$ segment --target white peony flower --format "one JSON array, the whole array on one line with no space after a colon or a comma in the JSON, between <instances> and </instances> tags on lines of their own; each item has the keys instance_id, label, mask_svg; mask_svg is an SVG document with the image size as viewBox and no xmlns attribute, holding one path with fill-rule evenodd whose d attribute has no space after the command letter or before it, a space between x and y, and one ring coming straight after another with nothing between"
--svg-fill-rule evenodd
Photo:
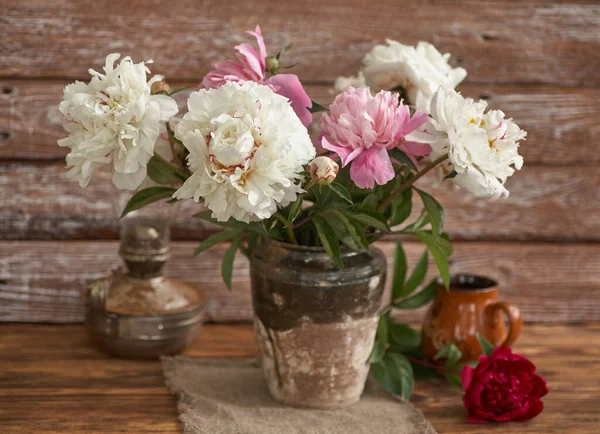
<instances>
[{"instance_id":1,"label":"white peony flower","mask_svg":"<svg viewBox=\"0 0 600 434\"><path fill-rule=\"evenodd\" d=\"M351 87L358 88L362 88L367 87L367 85L362 71L359 71L358 76L343 77L338 77L335 81L334 85L334 89L336 93L340 93L344 92L347 88Z\"/></svg>"},{"instance_id":2,"label":"white peony flower","mask_svg":"<svg viewBox=\"0 0 600 434\"><path fill-rule=\"evenodd\" d=\"M523 159L518 153L519 141L526 137L526 132L522 130L510 119L506 119L504 113L498 110L491 110L485 113L487 104L484 100L476 102L469 98L465 98L457 91L440 88L432 100L430 120L417 131L410 134L406 139L429 144L433 148L430 157L432 161L447 153L448 161L439 166L438 173L440 178L454 171L458 174L452 180L458 185L478 197L488 197L494 199L501 197L508 197L509 193L504 186L506 179L523 166Z\"/></svg>"},{"instance_id":3,"label":"white peony flower","mask_svg":"<svg viewBox=\"0 0 600 434\"><path fill-rule=\"evenodd\" d=\"M357 87L369 87L374 94L382 90L389 90L399 87L404 88L409 102L419 110L429 113L431 99L440 86L453 89L466 77L467 73L464 68L452 68L448 63L450 56L449 52L443 55L432 45L422 41L418 43L416 47L405 45L393 40L387 40L387 45L377 45L365 57L363 61L364 66L357 77L341 77L336 80L336 90L340 92L350 85Z\"/></svg>"},{"instance_id":4,"label":"white peony flower","mask_svg":"<svg viewBox=\"0 0 600 434\"><path fill-rule=\"evenodd\" d=\"M153 83L162 80L163 76L155 76L147 82L146 74L150 72L143 62L134 64L130 57L123 58L115 68L114 62L121 56L117 54L109 54L106 59L104 74L91 70L92 80L87 84L78 81L67 86L64 91L64 97L59 108L67 121L63 128L71 135L58 141L59 146L71 148L66 160L69 169L68 177L77 179L82 187L87 186L94 174L101 169L109 170L112 174L112 181L117 188L133 190L140 186L146 176L146 166L154 152L155 144L159 136L159 125L161 121L166 121L178 112L176 101L165 95L151 95L151 87Z\"/></svg>"},{"instance_id":5,"label":"white peony flower","mask_svg":"<svg viewBox=\"0 0 600 434\"><path fill-rule=\"evenodd\" d=\"M293 201L302 190L299 181L303 168L315 155L315 149L305 128L286 98L273 92L269 87L252 82L239 83L229 82L216 89L205 89L192 93L188 100L188 112L176 128L176 135L189 151L188 164L193 174L173 196L180 199L193 198L197 203L201 198L212 213L212 217L225 222L231 217L244 222L266 219L276 212L278 206L284 207Z\"/></svg>"}]
</instances>

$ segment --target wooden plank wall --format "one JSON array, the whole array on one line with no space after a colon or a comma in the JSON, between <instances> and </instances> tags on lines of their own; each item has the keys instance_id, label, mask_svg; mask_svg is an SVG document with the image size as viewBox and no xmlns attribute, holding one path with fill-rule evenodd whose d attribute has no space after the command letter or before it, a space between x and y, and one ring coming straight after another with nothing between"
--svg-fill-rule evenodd
<instances>
[{"instance_id":1,"label":"wooden plank wall","mask_svg":"<svg viewBox=\"0 0 600 434\"><path fill-rule=\"evenodd\" d=\"M242 32L260 22L270 52L293 41L295 45L286 60L298 64L295 70L308 85L309 95L323 103L331 102L330 86L336 76L354 74L367 50L387 37L411 44L424 39L453 54L453 64L465 67L470 74L460 89L468 96L487 99L492 107L502 109L530 133L522 148L526 167L507 183L512 196L506 201L493 203L477 200L446 186L436 192L447 211L447 227L456 246L452 270L493 275L502 283L505 298L520 304L526 321L571 322L600 320L600 146L600 6L599 2L544 0L478 1L255 0L239 2L205 1L27 0L0 0L0 321L78 322L83 318L79 293L86 281L99 276L118 263L116 238L117 224L108 201L112 188L100 179L84 190L65 178L64 151L55 144L62 135L57 107L65 84L75 79L86 79L89 66L100 68L107 53L117 51L139 60L154 58L153 72L165 74L175 83L196 85L214 62L231 57L233 46L247 38ZM210 317L217 322L250 319L247 261L238 257L231 294L221 285L218 265L224 246L195 259L190 256L194 243L213 230L187 218L195 209L187 204L176 223L170 272L201 284L211 296ZM412 262L423 249L416 243L406 244ZM389 239L379 245L389 256L395 243ZM422 311L406 315L407 320L422 318ZM423 187L432 188L432 178L424 179Z\"/></svg>"}]
</instances>

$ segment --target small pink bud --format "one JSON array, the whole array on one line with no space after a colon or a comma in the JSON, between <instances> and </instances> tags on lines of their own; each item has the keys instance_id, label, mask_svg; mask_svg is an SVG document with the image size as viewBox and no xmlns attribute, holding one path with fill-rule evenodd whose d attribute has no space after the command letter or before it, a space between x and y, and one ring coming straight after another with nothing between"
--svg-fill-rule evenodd
<instances>
[{"instance_id":1,"label":"small pink bud","mask_svg":"<svg viewBox=\"0 0 600 434\"><path fill-rule=\"evenodd\" d=\"M157 81L159 82L154 82L151 87L151 93L154 94L168 94L170 91L170 86L164 81Z\"/></svg>"},{"instance_id":2,"label":"small pink bud","mask_svg":"<svg viewBox=\"0 0 600 434\"><path fill-rule=\"evenodd\" d=\"M321 156L316 158L309 163L309 170L312 180L316 183L322 185L328 185L332 183L336 177L339 170L338 164L330 158L325 156Z\"/></svg>"}]
</instances>

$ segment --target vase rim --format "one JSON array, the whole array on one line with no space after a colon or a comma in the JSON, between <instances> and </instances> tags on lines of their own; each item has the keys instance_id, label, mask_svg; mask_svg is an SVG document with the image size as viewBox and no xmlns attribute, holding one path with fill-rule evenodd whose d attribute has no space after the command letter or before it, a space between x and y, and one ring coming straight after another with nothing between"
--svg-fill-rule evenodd
<instances>
[{"instance_id":1,"label":"vase rim","mask_svg":"<svg viewBox=\"0 0 600 434\"><path fill-rule=\"evenodd\" d=\"M449 292L475 293L492 292L496 290L499 286L498 282L491 278L479 275L464 273L457 274L451 275L450 281ZM439 276L436 280L436 282L440 287L444 288L443 282Z\"/></svg>"},{"instance_id":2,"label":"vase rim","mask_svg":"<svg viewBox=\"0 0 600 434\"><path fill-rule=\"evenodd\" d=\"M314 253L327 254L326 250L321 246L310 246L298 245L286 242L275 240L271 238L266 238L265 241L271 243L284 249L289 250L301 252L310 252ZM342 255L349 255L362 253L370 251L367 249L353 250L343 245L340 246L340 251Z\"/></svg>"}]
</instances>

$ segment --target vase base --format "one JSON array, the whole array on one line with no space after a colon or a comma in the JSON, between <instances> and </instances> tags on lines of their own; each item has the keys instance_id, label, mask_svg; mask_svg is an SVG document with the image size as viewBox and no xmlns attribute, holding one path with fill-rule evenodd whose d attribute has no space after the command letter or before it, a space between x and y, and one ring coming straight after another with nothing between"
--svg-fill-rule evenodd
<instances>
[{"instance_id":1,"label":"vase base","mask_svg":"<svg viewBox=\"0 0 600 434\"><path fill-rule=\"evenodd\" d=\"M263 371L271 396L277 401L285 405L302 408L331 409L347 407L359 401L369 372L369 358L378 318L374 317L357 319L348 318L343 322L327 324L320 324L307 321L301 322L297 327L284 331L267 329L259 319L255 317L255 326Z\"/></svg>"}]
</instances>

